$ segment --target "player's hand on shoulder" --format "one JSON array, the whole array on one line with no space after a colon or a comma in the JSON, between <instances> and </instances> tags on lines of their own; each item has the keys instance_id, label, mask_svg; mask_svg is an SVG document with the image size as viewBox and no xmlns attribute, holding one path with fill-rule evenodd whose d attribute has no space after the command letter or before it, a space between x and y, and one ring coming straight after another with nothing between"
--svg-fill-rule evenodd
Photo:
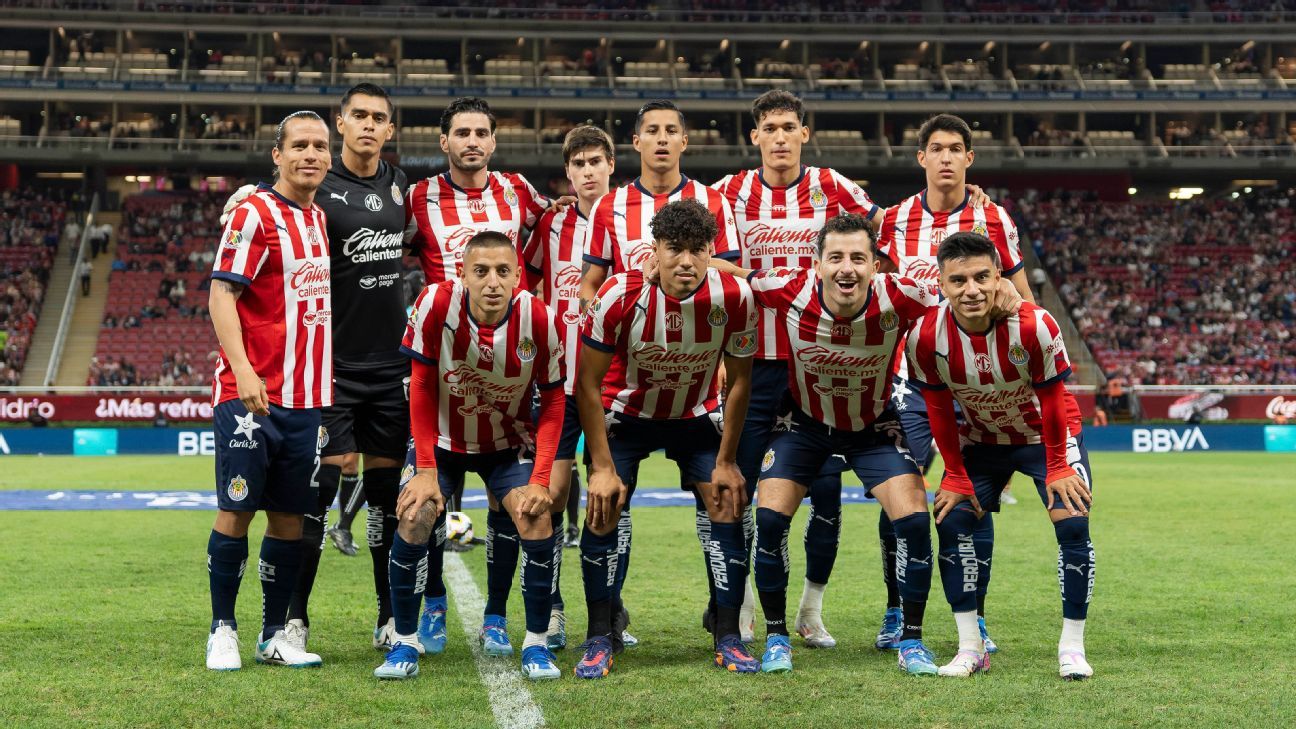
<instances>
[{"instance_id":1,"label":"player's hand on shoulder","mask_svg":"<svg viewBox=\"0 0 1296 729\"><path fill-rule=\"evenodd\" d=\"M568 207L578 203L577 197L570 195L564 195L552 201L546 211L562 212Z\"/></svg>"},{"instance_id":2,"label":"player's hand on shoulder","mask_svg":"<svg viewBox=\"0 0 1296 729\"><path fill-rule=\"evenodd\" d=\"M435 508L434 518L444 512L444 499L442 495L436 469L420 469L403 487L397 500L396 513L399 520L415 521L425 504L432 503Z\"/></svg>"},{"instance_id":3,"label":"player's hand on shoulder","mask_svg":"<svg viewBox=\"0 0 1296 729\"><path fill-rule=\"evenodd\" d=\"M1069 473L1046 484L1046 491L1048 495L1047 509L1052 509L1055 503L1059 503L1066 508L1072 516L1087 516L1092 502L1092 493L1082 478L1073 472Z\"/></svg>"},{"instance_id":4,"label":"player's hand on shoulder","mask_svg":"<svg viewBox=\"0 0 1296 729\"><path fill-rule=\"evenodd\" d=\"M235 208L255 192L257 186L250 184L246 184L237 189L227 200L223 208L219 221L222 226L226 225Z\"/></svg>"},{"instance_id":5,"label":"player's hand on shoulder","mask_svg":"<svg viewBox=\"0 0 1296 729\"><path fill-rule=\"evenodd\" d=\"M1024 300L1010 279L1002 276L993 295L992 308L990 314L992 318L998 318L1014 314L1019 311Z\"/></svg>"},{"instance_id":6,"label":"player's hand on shoulder","mask_svg":"<svg viewBox=\"0 0 1296 729\"><path fill-rule=\"evenodd\" d=\"M980 186L971 184L966 185L969 203L973 208L978 209L983 208L991 202L984 190Z\"/></svg>"}]
</instances>

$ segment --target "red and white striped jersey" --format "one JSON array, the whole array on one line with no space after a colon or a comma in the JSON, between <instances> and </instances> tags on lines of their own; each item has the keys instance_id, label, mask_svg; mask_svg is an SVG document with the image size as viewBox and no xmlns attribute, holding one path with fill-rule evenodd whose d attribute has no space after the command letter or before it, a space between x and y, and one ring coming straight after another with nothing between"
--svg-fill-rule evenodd
<instances>
[{"instance_id":1,"label":"red and white striped jersey","mask_svg":"<svg viewBox=\"0 0 1296 729\"><path fill-rule=\"evenodd\" d=\"M543 284L543 294L545 302L555 316L556 324L564 343L567 373L566 394L573 395L579 341L581 266L582 249L588 221L576 205L570 205L562 211L550 211L541 216L524 249L523 254L529 272Z\"/></svg>"},{"instance_id":2,"label":"red and white striped jersey","mask_svg":"<svg viewBox=\"0 0 1296 729\"><path fill-rule=\"evenodd\" d=\"M755 272L748 278L758 304L776 311L790 350L789 384L796 404L807 414L831 428L856 432L870 425L886 408L890 394L892 369L902 336L939 298L927 287L894 274L874 275L863 308L852 318L835 317L824 304L821 279L813 269L776 269Z\"/></svg>"},{"instance_id":3,"label":"red and white striped jersey","mask_svg":"<svg viewBox=\"0 0 1296 729\"><path fill-rule=\"evenodd\" d=\"M613 190L599 200L592 212L584 248L584 260L597 265L609 267L612 274L639 269L651 250L653 239L650 224L654 213L669 203L684 199L695 199L705 204L715 217L718 230L713 246L712 255L733 260L740 254L733 213L721 192L683 175L680 185L667 194L653 195L637 179L630 184Z\"/></svg>"},{"instance_id":4,"label":"red and white striped jersey","mask_svg":"<svg viewBox=\"0 0 1296 729\"><path fill-rule=\"evenodd\" d=\"M1040 443L1043 431L1040 404L1034 389L1067 378L1071 371L1063 339L1056 321L1045 309L1024 302L1018 313L998 320L984 333L969 333L957 323L947 301L923 316L910 334L908 346L912 380L920 387L935 388L949 387L965 418L960 431L965 438L977 443L1022 445ZM1081 415L1073 395L1065 393L1069 435L1077 435L1081 429Z\"/></svg>"},{"instance_id":5,"label":"red and white striped jersey","mask_svg":"<svg viewBox=\"0 0 1296 729\"><path fill-rule=\"evenodd\" d=\"M926 189L885 210L878 238L879 251L896 263L899 274L924 284L940 286L936 257L938 248L946 236L959 232L974 232L985 236L991 240L999 254L1004 275L1010 276L1023 266L1017 230L1010 216L993 202L976 209L966 200L950 212L932 212L926 204Z\"/></svg>"},{"instance_id":6,"label":"red and white striped jersey","mask_svg":"<svg viewBox=\"0 0 1296 729\"><path fill-rule=\"evenodd\" d=\"M532 385L543 388L561 386L564 377L562 344L551 313L540 299L523 290L515 290L504 319L495 325L480 324L471 315L465 286L457 279L426 287L414 304L400 351L438 369L437 447L457 453L490 453L521 446L534 447L531 415Z\"/></svg>"},{"instance_id":7,"label":"red and white striped jersey","mask_svg":"<svg viewBox=\"0 0 1296 729\"><path fill-rule=\"evenodd\" d=\"M727 176L712 186L722 192L733 210L741 249L741 267L753 270L780 268L810 268L815 261L817 236L829 218L848 213L860 214L870 219L880 211L865 191L833 169L802 166L800 176L790 186L774 188L766 184L759 168ZM787 359L787 345L780 340L776 315L769 309L762 309L759 326L760 343L755 357L763 359Z\"/></svg>"},{"instance_id":8,"label":"red and white striped jersey","mask_svg":"<svg viewBox=\"0 0 1296 729\"><path fill-rule=\"evenodd\" d=\"M718 407L717 368L723 356L751 357L756 349L756 308L749 285L745 281L710 268L698 289L681 300L667 295L659 286L648 284L637 269L611 276L602 286L596 299L589 305L582 328L582 345L614 354L613 363L603 384L603 404L606 409L649 419L683 419L704 416Z\"/></svg>"},{"instance_id":9,"label":"red and white striped jersey","mask_svg":"<svg viewBox=\"0 0 1296 729\"><path fill-rule=\"evenodd\" d=\"M521 264L521 233L523 229L532 228L549 204L521 174L490 172L485 188L464 189L455 184L448 172L416 182L409 188L405 208L406 217L405 242L417 256L428 285L460 277L463 247L471 237L483 231L496 231L508 236L518 250Z\"/></svg>"},{"instance_id":10,"label":"red and white striped jersey","mask_svg":"<svg viewBox=\"0 0 1296 729\"><path fill-rule=\"evenodd\" d=\"M330 406L333 393L330 255L325 214L318 205L303 209L264 184L233 211L223 232L211 277L245 286L236 303L244 347L253 369L264 381L270 403L292 410ZM213 405L238 398L236 378L222 349L217 362L213 385Z\"/></svg>"}]
</instances>

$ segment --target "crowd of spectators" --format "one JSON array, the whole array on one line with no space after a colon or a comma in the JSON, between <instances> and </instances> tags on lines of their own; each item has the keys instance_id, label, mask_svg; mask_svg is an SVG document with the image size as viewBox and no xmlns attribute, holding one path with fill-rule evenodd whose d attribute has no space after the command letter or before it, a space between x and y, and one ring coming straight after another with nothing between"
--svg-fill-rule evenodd
<instances>
[{"instance_id":1,"label":"crowd of spectators","mask_svg":"<svg viewBox=\"0 0 1296 729\"><path fill-rule=\"evenodd\" d=\"M50 269L60 244L67 208L64 196L57 192L45 192L25 188L0 192L0 385L18 385L27 357L32 334L35 329L48 286Z\"/></svg>"},{"instance_id":2,"label":"crowd of spectators","mask_svg":"<svg viewBox=\"0 0 1296 729\"><path fill-rule=\"evenodd\" d=\"M1104 374L1135 384L1296 384L1296 266L1288 253L1296 244L1296 189L1284 189L1220 199L1199 199L1175 204L1156 202L1105 203L1080 194L1030 195L1015 201L1025 240L1031 241Z\"/></svg>"}]
</instances>

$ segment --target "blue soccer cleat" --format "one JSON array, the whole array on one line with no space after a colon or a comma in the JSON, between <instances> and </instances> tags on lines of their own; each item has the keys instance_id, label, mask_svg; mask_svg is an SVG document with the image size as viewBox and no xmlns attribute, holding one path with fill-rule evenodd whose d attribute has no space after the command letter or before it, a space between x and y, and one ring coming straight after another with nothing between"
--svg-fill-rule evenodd
<instances>
[{"instance_id":1,"label":"blue soccer cleat","mask_svg":"<svg viewBox=\"0 0 1296 729\"><path fill-rule=\"evenodd\" d=\"M900 608L888 608L885 613L882 626L875 640L875 647L879 650L894 650L899 647L902 630L902 612Z\"/></svg>"},{"instance_id":2,"label":"blue soccer cleat","mask_svg":"<svg viewBox=\"0 0 1296 729\"><path fill-rule=\"evenodd\" d=\"M766 649L761 662L761 671L767 673L783 673L792 671L791 648L788 636L784 635L771 635L767 637Z\"/></svg>"},{"instance_id":3,"label":"blue soccer cleat","mask_svg":"<svg viewBox=\"0 0 1296 729\"><path fill-rule=\"evenodd\" d=\"M487 615L480 631L480 637L485 654L489 656L502 657L512 656L513 650L508 637L505 616Z\"/></svg>"},{"instance_id":4,"label":"blue soccer cleat","mask_svg":"<svg viewBox=\"0 0 1296 729\"><path fill-rule=\"evenodd\" d=\"M417 635L423 652L429 654L439 654L444 652L447 643L446 622L447 605L446 598L442 597L427 601L419 621Z\"/></svg>"},{"instance_id":5,"label":"blue soccer cleat","mask_svg":"<svg viewBox=\"0 0 1296 729\"><path fill-rule=\"evenodd\" d=\"M978 617L978 625L981 638L984 643L986 653L989 654L997 653L999 650L996 643L988 636L984 617Z\"/></svg>"},{"instance_id":6,"label":"blue soccer cleat","mask_svg":"<svg viewBox=\"0 0 1296 729\"><path fill-rule=\"evenodd\" d=\"M588 679L597 679L606 677L613 666L613 648L610 639L606 636L596 636L586 640L580 647L583 655L581 659L574 668L574 674L577 678Z\"/></svg>"},{"instance_id":7,"label":"blue soccer cleat","mask_svg":"<svg viewBox=\"0 0 1296 729\"><path fill-rule=\"evenodd\" d=\"M920 676L933 676L938 674L938 668L934 662L934 655L925 646L920 639L910 639L901 641L899 645L898 664L900 669L905 671L911 675Z\"/></svg>"},{"instance_id":8,"label":"blue soccer cleat","mask_svg":"<svg viewBox=\"0 0 1296 729\"><path fill-rule=\"evenodd\" d=\"M419 652L414 646L401 642L393 645L387 653L384 663L373 671L376 678L389 680L402 680L416 677L419 672L418 660Z\"/></svg>"},{"instance_id":9,"label":"blue soccer cleat","mask_svg":"<svg viewBox=\"0 0 1296 729\"><path fill-rule=\"evenodd\" d=\"M546 646L534 645L523 649L521 662L523 675L528 679L533 681L558 679L562 673L556 664L556 660L553 654Z\"/></svg>"},{"instance_id":10,"label":"blue soccer cleat","mask_svg":"<svg viewBox=\"0 0 1296 729\"><path fill-rule=\"evenodd\" d=\"M738 634L730 634L723 637L716 643L714 665L730 672L743 673L753 673L761 671L761 662L752 656Z\"/></svg>"}]
</instances>

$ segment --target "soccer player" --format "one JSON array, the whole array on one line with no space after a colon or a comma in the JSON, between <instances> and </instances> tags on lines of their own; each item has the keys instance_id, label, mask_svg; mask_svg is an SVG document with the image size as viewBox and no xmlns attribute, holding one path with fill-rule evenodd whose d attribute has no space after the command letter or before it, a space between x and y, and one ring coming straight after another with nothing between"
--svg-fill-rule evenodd
<instances>
[{"instance_id":1,"label":"soccer player","mask_svg":"<svg viewBox=\"0 0 1296 729\"><path fill-rule=\"evenodd\" d=\"M392 138L394 127L392 102L383 88L367 83L351 87L343 97L334 125L342 140L341 154L334 158L316 197L327 215L331 251L334 402L321 413L323 428L318 503L306 517L303 535L307 547L290 607L286 634L301 650L306 648L310 622L307 608L323 548L326 516L336 496L347 454L362 453L368 509L368 538L379 610L372 645L385 651L393 631L387 571L389 553L396 526L395 502L408 431L409 410L405 390L410 361L398 351L405 322L403 292L401 287L406 178L402 171L379 158L383 144Z\"/></svg>"},{"instance_id":2,"label":"soccer player","mask_svg":"<svg viewBox=\"0 0 1296 729\"><path fill-rule=\"evenodd\" d=\"M563 535L563 513L568 504L567 494L572 486L576 451L581 432L574 392L574 377L579 340L581 260L587 223L595 203L608 192L610 176L615 168L614 145L607 133L596 126L582 125L574 128L565 137L562 150L567 178L576 194L577 203L560 210L550 210L540 217L523 253L529 272L538 280L543 299L554 313L566 354L566 371L573 375L566 380L562 433L556 453L550 491L554 504L552 513L554 534ZM549 630L550 650L561 650L566 644L564 604L558 586L560 577L554 577L555 591ZM561 570L556 562L556 574Z\"/></svg>"},{"instance_id":3,"label":"soccer player","mask_svg":"<svg viewBox=\"0 0 1296 729\"><path fill-rule=\"evenodd\" d=\"M459 277L465 243L478 233L491 231L503 234L515 247L520 270L523 230L533 228L549 204L520 174L492 172L487 168L496 145L496 118L485 99L469 97L454 100L442 113L440 145L449 162L448 172L413 183L407 195L405 241L418 258L428 287ZM487 520L486 541L488 576L487 613L499 618L499 624L482 627L487 652L512 653L504 626L507 599L519 559L518 530L497 502L491 501ZM443 629L447 593L440 578L429 580L420 631L424 641L439 647L444 644ZM444 530L439 530L429 548L437 552L444 548ZM460 507L463 483L455 485L455 509ZM441 560L440 554L433 554L432 561Z\"/></svg>"},{"instance_id":4,"label":"soccer player","mask_svg":"<svg viewBox=\"0 0 1296 729\"><path fill-rule=\"evenodd\" d=\"M632 270L610 276L589 306L582 326L576 395L586 446L591 458L585 526L581 546L583 578L588 612L588 629L576 675L590 680L608 675L621 638L612 625L630 558L631 536L629 504L637 483L639 463L658 448L679 465L682 487L693 491L699 509L708 512L710 533L704 547L718 606L714 632L715 664L730 671L754 672L760 667L739 639L739 615L748 562L742 539L741 513L746 507L746 486L736 463L737 444L750 392L750 358L756 348L756 311L746 282L708 267L710 249L718 230L711 210L694 199L668 203L652 217L651 230L660 283L647 282L642 271ZM729 379L723 427L720 420L718 370L722 360Z\"/></svg>"},{"instance_id":5,"label":"soccer player","mask_svg":"<svg viewBox=\"0 0 1296 729\"><path fill-rule=\"evenodd\" d=\"M332 348L329 246L324 212L313 200L330 167L328 127L315 112L299 111L286 116L278 126L272 157L276 170L274 186L263 186L236 207L223 233L213 271L209 303L213 326L221 346L213 383L218 512L208 545L208 567L213 617L206 652L208 670L239 670L241 664L234 607L248 555L247 532L257 510L266 511L267 523L258 565L263 590L263 626L255 654L256 662L301 667L322 665L320 656L303 651L285 636L286 616L302 558L303 515L316 509L322 439L320 408L332 404Z\"/></svg>"},{"instance_id":6,"label":"soccer player","mask_svg":"<svg viewBox=\"0 0 1296 729\"><path fill-rule=\"evenodd\" d=\"M1064 680L1092 677L1082 640L1094 582L1095 560L1088 515L1092 503L1090 466L1081 434L1081 416L1075 400L1063 385L1071 369L1059 327L1048 311L1027 302L1014 314L998 317L987 304L1001 277L998 247L983 235L958 232L945 238L936 253L944 302L921 318L909 336L908 347L911 378L921 387L935 438L943 454L946 469L937 501L940 570L946 594L954 609L960 647L952 662L940 668L940 675L966 676L989 667L977 623L976 590L981 563L973 548L973 535L980 510L997 511L1000 494L1015 472L1032 477L1052 522L1058 544L1057 569L1062 598L1063 626L1058 648L1059 670ZM965 423L960 428L954 420L954 401L961 407Z\"/></svg>"},{"instance_id":7,"label":"soccer player","mask_svg":"<svg viewBox=\"0 0 1296 729\"><path fill-rule=\"evenodd\" d=\"M966 181L967 171L974 161L971 129L962 119L946 113L929 118L920 128L917 161L926 173L927 188L885 211L879 233L879 248L883 256L883 270L893 270L920 283L938 287L936 252L944 237L962 231L986 234L995 244L1007 277L1025 301L1034 302L1020 255L1017 230L1008 213L984 198L978 205ZM909 378L902 351L891 394L915 459L925 471L932 462L931 437L924 401ZM879 529L888 594L888 604L875 646L880 649L895 649L899 643L901 613L894 575L887 566L894 563L895 535L883 512L879 517ZM982 637L991 653L998 649L985 630L984 599L989 580L993 543L993 519L988 517L980 521L974 542L978 559L982 561L982 581L978 589L978 610Z\"/></svg>"},{"instance_id":8,"label":"soccer player","mask_svg":"<svg viewBox=\"0 0 1296 729\"><path fill-rule=\"evenodd\" d=\"M561 549L551 528L549 483L563 416L564 352L553 315L540 299L519 288L522 278L512 240L502 232L486 231L474 235L464 247L462 280L452 279L427 287L417 301L400 349L414 360L409 393L417 472L404 485L398 500L399 526L390 557L390 578L397 633L384 663L374 671L378 678L401 679L418 675L419 607L428 579L441 581L441 568L441 550L428 551L432 533L446 531L444 500L469 471L478 474L517 527L523 554L521 576L527 630L522 652L522 672L531 680L559 678L560 672L546 643L555 560ZM540 389L540 416L534 426L530 417L531 388Z\"/></svg>"},{"instance_id":9,"label":"soccer player","mask_svg":"<svg viewBox=\"0 0 1296 729\"><path fill-rule=\"evenodd\" d=\"M801 99L786 91L774 90L757 97L750 110L755 124L750 140L761 152L761 167L727 176L712 186L722 191L734 214L740 246L742 268L757 270L785 267L810 268L815 260L817 235L828 219L844 213L859 213L876 226L880 210L859 186L831 169L802 165L800 152L810 133ZM813 502L804 537L806 556L805 584L795 626L809 647L831 648L837 644L822 622L822 600L836 557L841 525L840 498L843 460L833 458L810 493ZM778 317L773 309L761 309L758 345L752 368L753 393L739 446L738 462L751 491L755 489L761 457L765 452L788 386L788 345L779 336ZM749 587L741 620L744 642L752 642L752 602Z\"/></svg>"}]
</instances>

